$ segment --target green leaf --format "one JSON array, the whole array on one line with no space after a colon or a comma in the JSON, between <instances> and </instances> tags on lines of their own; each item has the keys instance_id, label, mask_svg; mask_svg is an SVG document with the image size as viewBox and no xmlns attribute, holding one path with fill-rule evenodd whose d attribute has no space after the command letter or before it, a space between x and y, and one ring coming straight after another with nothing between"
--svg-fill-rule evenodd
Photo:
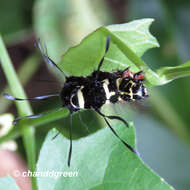
<instances>
[{"instance_id":1,"label":"green leaf","mask_svg":"<svg viewBox=\"0 0 190 190\"><path fill-rule=\"evenodd\" d=\"M0 178L0 189L5 190L5 189L8 190L19 190L19 188L13 178L9 176L5 176L7 177Z\"/></svg>"},{"instance_id":2,"label":"green leaf","mask_svg":"<svg viewBox=\"0 0 190 190\"><path fill-rule=\"evenodd\" d=\"M40 171L69 172L69 171L78 172L78 177L59 177L55 178L49 177L46 178L42 177L38 177L38 187L39 189L71 190L75 189L76 190L86 189L91 190L103 190L115 189L124 190L128 189L133 190L145 190L149 189L154 190L169 190L174 189L165 182L165 181L154 173L148 168L144 164L139 157L126 148L113 134L109 128L100 130L94 134L79 140L73 141L73 151L70 169L67 165L67 161L69 146L69 140L60 135L52 142L52 137L56 134L55 130L50 131L41 150L39 159L37 165L37 171L42 172ZM128 129L116 123L113 126L121 138L134 147L135 145L134 130L133 126ZM47 159L50 155L51 152L51 159Z\"/></svg>"},{"instance_id":3,"label":"green leaf","mask_svg":"<svg viewBox=\"0 0 190 190\"><path fill-rule=\"evenodd\" d=\"M106 53L105 61L101 70L106 71L110 71L120 69L124 69L130 65L132 71L135 72L141 70L145 72L148 85L150 86L155 85L160 85L164 83L157 73L153 72L140 58L144 52L151 48L155 47L159 47L159 45L155 38L150 34L148 29L150 25L153 21L153 19L140 19L129 23L123 24L113 25L105 27L101 27L94 32L87 36L79 45L69 49L63 56L61 61L59 65L66 73L71 75L80 76L88 75L93 72L97 68L98 64L103 56L105 51L106 36L109 35L111 36L111 46L107 54Z\"/></svg>"},{"instance_id":4,"label":"green leaf","mask_svg":"<svg viewBox=\"0 0 190 190\"><path fill-rule=\"evenodd\" d=\"M181 65L173 67L163 67L158 70L157 69L157 73L160 75L160 79L161 77L163 81L164 80L167 83L175 79L183 77L190 76L190 61L187 62Z\"/></svg>"},{"instance_id":5,"label":"green leaf","mask_svg":"<svg viewBox=\"0 0 190 190\"><path fill-rule=\"evenodd\" d=\"M114 69L123 69L127 67L127 66L131 66L134 71L141 69L138 67L144 64L141 60L139 62L139 56L142 56L144 52L148 50L149 48L158 47L159 45L154 37L150 34L148 29L150 25L153 21L153 19L141 19L129 23L116 25L112 25L107 27L102 27L97 30L86 37L79 45L69 49L63 56L61 62L59 66L66 72L71 75L87 75L97 68L97 66L105 51L106 36L109 34L111 37L111 46L107 55L106 56L106 61L104 65L103 70L111 71ZM135 60L138 64L134 65ZM125 51L127 51L127 55L126 57ZM126 46L123 49L122 46Z\"/></svg>"},{"instance_id":6,"label":"green leaf","mask_svg":"<svg viewBox=\"0 0 190 190\"><path fill-rule=\"evenodd\" d=\"M137 20L127 23L123 24L119 24L111 25L106 27L108 30L112 32L121 39L124 43L128 44L129 48L132 50L140 57L144 54L144 52L151 48L155 47L159 47L159 45L155 37L154 37L150 34L149 29L150 26L154 20L155 19L151 19L147 18L149 19L143 19Z\"/></svg>"},{"instance_id":7,"label":"green leaf","mask_svg":"<svg viewBox=\"0 0 190 190\"><path fill-rule=\"evenodd\" d=\"M189 63L187 63L178 67L164 67L155 72L149 67L146 64L140 57L149 49L155 47L159 47L157 40L149 33L149 29L150 25L153 21L153 19L140 19L129 23L123 24L113 25L105 27L101 27L92 33L82 40L80 44L74 47L69 49L63 56L59 65L67 74L77 76L83 76L91 74L95 70L97 69L98 64L103 56L105 51L106 38L107 34L111 36L111 43L109 51L106 55L104 63L101 70L109 72L113 70L124 69L129 66L134 73L141 70L145 73L147 86L152 86L163 85L169 82L174 79L179 78L190 75L189 68Z\"/></svg>"}]
</instances>

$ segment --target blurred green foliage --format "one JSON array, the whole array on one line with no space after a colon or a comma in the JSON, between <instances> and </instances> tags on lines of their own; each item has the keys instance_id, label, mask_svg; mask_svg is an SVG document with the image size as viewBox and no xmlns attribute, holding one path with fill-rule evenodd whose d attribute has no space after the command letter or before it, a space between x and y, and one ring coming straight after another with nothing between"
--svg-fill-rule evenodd
<instances>
[{"instance_id":1,"label":"blurred green foliage","mask_svg":"<svg viewBox=\"0 0 190 190\"><path fill-rule=\"evenodd\" d=\"M12 36L15 36L17 32L30 30L31 29L32 21L32 8L34 1L35 0L28 0L27 3L23 0L13 0L15 1L7 0L1 0L0 13L0 30L2 35L8 40L10 39L15 40Z\"/></svg>"}]
</instances>

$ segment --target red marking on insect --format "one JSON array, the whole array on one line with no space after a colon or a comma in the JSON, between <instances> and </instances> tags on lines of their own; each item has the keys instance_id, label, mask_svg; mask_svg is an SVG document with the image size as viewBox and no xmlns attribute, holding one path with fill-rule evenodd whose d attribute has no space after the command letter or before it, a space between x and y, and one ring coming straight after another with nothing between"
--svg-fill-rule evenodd
<instances>
[{"instance_id":1,"label":"red marking on insect","mask_svg":"<svg viewBox=\"0 0 190 190\"><path fill-rule=\"evenodd\" d=\"M119 99L119 100L121 103L125 103L125 102L123 99Z\"/></svg>"},{"instance_id":2,"label":"red marking on insect","mask_svg":"<svg viewBox=\"0 0 190 190\"><path fill-rule=\"evenodd\" d=\"M129 68L128 68L123 72L121 77L124 78L134 78L134 73L129 70Z\"/></svg>"},{"instance_id":3,"label":"red marking on insect","mask_svg":"<svg viewBox=\"0 0 190 190\"><path fill-rule=\"evenodd\" d=\"M141 74L135 74L134 77L135 80L143 80L145 76L143 73L139 73Z\"/></svg>"}]
</instances>

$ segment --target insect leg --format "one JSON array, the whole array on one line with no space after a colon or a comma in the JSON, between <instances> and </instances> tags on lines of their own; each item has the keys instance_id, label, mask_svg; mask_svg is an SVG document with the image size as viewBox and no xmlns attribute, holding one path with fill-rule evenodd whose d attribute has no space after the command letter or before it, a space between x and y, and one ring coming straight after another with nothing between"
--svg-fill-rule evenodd
<instances>
[{"instance_id":1,"label":"insect leg","mask_svg":"<svg viewBox=\"0 0 190 190\"><path fill-rule=\"evenodd\" d=\"M127 122L125 120L118 116L107 116L98 110L95 110L97 113L105 118L114 119L118 120L124 123L126 127L130 128L129 127L129 126Z\"/></svg>"},{"instance_id":2,"label":"insect leg","mask_svg":"<svg viewBox=\"0 0 190 190\"><path fill-rule=\"evenodd\" d=\"M58 93L56 94L52 94L40 96L29 98L24 99L20 98L18 98L14 97L7 93L4 93L3 95L6 99L13 100L21 101L26 100L35 100L35 101L47 99L53 97L57 97L61 95Z\"/></svg>"},{"instance_id":3,"label":"insect leg","mask_svg":"<svg viewBox=\"0 0 190 190\"><path fill-rule=\"evenodd\" d=\"M105 52L104 55L101 60L98 66L97 72L98 71L100 71L100 69L103 63L105 55L107 52L109 48L110 44L110 35L107 35L106 44Z\"/></svg>"},{"instance_id":4,"label":"insect leg","mask_svg":"<svg viewBox=\"0 0 190 190\"><path fill-rule=\"evenodd\" d=\"M119 136L109 123L106 118L107 117L103 117L108 126L116 137L131 151L136 154L139 155L139 153L131 146L122 139L119 137Z\"/></svg>"},{"instance_id":5,"label":"insect leg","mask_svg":"<svg viewBox=\"0 0 190 190\"><path fill-rule=\"evenodd\" d=\"M72 113L70 113L70 145L68 159L68 167L70 167L71 160L72 150Z\"/></svg>"}]
</instances>

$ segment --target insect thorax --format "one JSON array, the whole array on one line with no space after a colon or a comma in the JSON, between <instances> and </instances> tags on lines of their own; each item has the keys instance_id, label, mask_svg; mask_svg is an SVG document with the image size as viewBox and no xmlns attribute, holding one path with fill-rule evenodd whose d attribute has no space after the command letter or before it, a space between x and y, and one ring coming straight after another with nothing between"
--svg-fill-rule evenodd
<instances>
[{"instance_id":1,"label":"insect thorax","mask_svg":"<svg viewBox=\"0 0 190 190\"><path fill-rule=\"evenodd\" d=\"M68 108L71 112L75 112L81 109L94 109L96 110L101 108L104 104L109 103L116 103L119 101L133 101L141 99L147 97L147 92L142 80L138 80L128 76L123 78L121 75L122 71L119 71L111 73L107 72L95 71L90 76L84 77L74 77L72 76L67 78L61 93L61 97L63 104L63 106Z\"/></svg>"}]
</instances>

